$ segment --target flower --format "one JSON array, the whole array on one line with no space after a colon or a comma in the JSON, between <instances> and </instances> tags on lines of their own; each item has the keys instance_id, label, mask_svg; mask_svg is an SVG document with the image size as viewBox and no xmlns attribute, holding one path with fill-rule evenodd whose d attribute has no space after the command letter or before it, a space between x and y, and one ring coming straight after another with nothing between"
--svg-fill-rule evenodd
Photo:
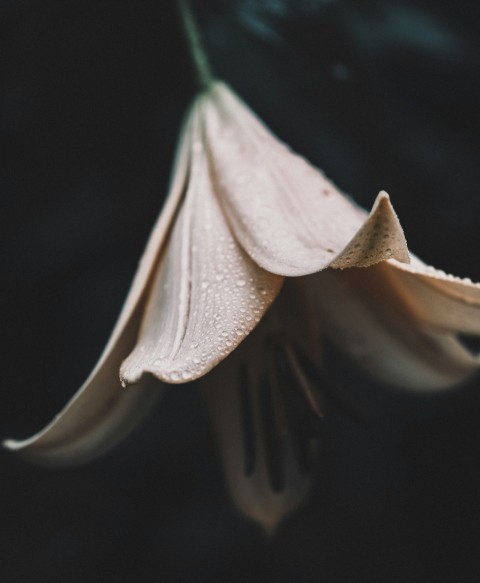
<instances>
[{"instance_id":1,"label":"flower","mask_svg":"<svg viewBox=\"0 0 480 583\"><path fill-rule=\"evenodd\" d=\"M409 254L401 226L386 193L380 192L369 215L328 181L322 173L279 141L224 83L215 80L193 103L183 127L169 196L155 226L125 304L110 339L92 374L62 412L44 430L23 441L7 440L5 446L44 463L77 463L98 456L124 438L155 404L166 385L183 383L202 378L201 389L211 410L232 495L238 507L271 532L283 515L296 507L308 491L312 480L312 458L316 445L314 436L303 433L307 413L297 398L301 394L317 414L321 414L316 388L302 362L306 358L320 365L322 339L326 337L367 372L387 384L420 389L434 389L456 385L478 368L479 359L462 342L461 334L480 334L480 286L430 268ZM118 370L123 386L138 385L125 391L119 387ZM289 281L270 310L287 276ZM257 331L244 342L263 317Z\"/></svg>"}]
</instances>

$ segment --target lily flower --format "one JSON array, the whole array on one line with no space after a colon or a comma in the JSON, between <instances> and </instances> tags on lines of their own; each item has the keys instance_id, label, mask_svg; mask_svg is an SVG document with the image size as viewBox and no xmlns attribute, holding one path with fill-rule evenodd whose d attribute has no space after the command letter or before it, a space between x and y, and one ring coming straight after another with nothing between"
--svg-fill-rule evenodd
<instances>
[{"instance_id":1,"label":"lily flower","mask_svg":"<svg viewBox=\"0 0 480 583\"><path fill-rule=\"evenodd\" d=\"M5 446L36 461L49 464L73 464L92 459L116 445L144 418L166 386L201 379L201 389L213 418L232 496L238 508L272 532L281 518L300 504L312 484L316 438L305 432L307 415L303 402L321 416L317 390L304 365L304 357L320 366L322 342L326 337L368 373L386 384L415 389L438 389L457 385L479 368L479 358L462 343L461 334L480 334L480 286L430 268L409 254L402 229L385 191L379 194L369 214L341 192L318 170L276 138L227 85L215 80L194 100L182 129L169 195L152 233L117 324L93 372L67 406L46 428L25 441L6 440Z\"/></svg>"}]
</instances>

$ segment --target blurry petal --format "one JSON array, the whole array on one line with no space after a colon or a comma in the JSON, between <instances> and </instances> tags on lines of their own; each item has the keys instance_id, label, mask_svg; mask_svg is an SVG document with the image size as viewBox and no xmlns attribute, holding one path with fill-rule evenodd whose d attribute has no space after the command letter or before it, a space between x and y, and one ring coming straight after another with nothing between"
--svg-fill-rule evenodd
<instances>
[{"instance_id":1,"label":"blurry petal","mask_svg":"<svg viewBox=\"0 0 480 583\"><path fill-rule=\"evenodd\" d=\"M355 269L338 272L328 271L312 276L311 280L317 291L317 304L325 334L329 336L338 349L347 353L367 372L382 382L401 387L420 389L446 388L461 382L478 368L479 360L466 349L456 336L458 332L477 330L480 313L480 304L478 300L478 287L455 281L441 280L407 271L409 267L393 261L388 261L366 269ZM462 296L454 293L459 291L459 286L466 293Z\"/></svg>"},{"instance_id":2,"label":"blurry petal","mask_svg":"<svg viewBox=\"0 0 480 583\"><path fill-rule=\"evenodd\" d=\"M195 117L195 134L193 146L188 191L172 232L167 251L150 293L136 348L123 364L121 370L122 383L135 383L147 372L169 383L187 382L204 375L230 353L254 328L279 292L283 279L260 268L248 257L232 235L216 196L201 136L202 115Z\"/></svg>"},{"instance_id":3,"label":"blurry petal","mask_svg":"<svg viewBox=\"0 0 480 583\"><path fill-rule=\"evenodd\" d=\"M89 378L60 414L44 429L29 439L19 441L8 440L3 443L7 448L17 451L37 461L49 464L74 464L96 457L114 446L126 436L148 412L160 396L161 388L144 385L128 391L121 388L118 378L118 371L122 361L134 345L145 300L145 295L152 273L160 259L171 224L185 190L191 145L191 130L188 123L182 132L169 195L151 235L122 311L105 349Z\"/></svg>"},{"instance_id":4,"label":"blurry petal","mask_svg":"<svg viewBox=\"0 0 480 583\"><path fill-rule=\"evenodd\" d=\"M201 381L202 393L210 411L230 492L237 507L243 514L259 523L269 535L273 533L280 521L302 503L310 490L314 476L317 440L314 436L307 433L309 411L298 386L289 386L285 392L285 382L297 385L298 379L293 370L286 376L284 368L289 364L277 360L283 357L277 346L271 344L271 339L279 333L271 329L271 313L269 313L254 334L223 363ZM303 404L297 414L293 417L291 398L297 396ZM282 370L277 366L283 363Z\"/></svg>"},{"instance_id":5,"label":"blurry petal","mask_svg":"<svg viewBox=\"0 0 480 583\"><path fill-rule=\"evenodd\" d=\"M412 307L415 311L418 319L440 329L458 333L476 334L480 335L480 284L472 282L468 279L463 279L450 275L426 265L414 256L411 265L405 266L395 261L389 262L392 274L404 295L411 298Z\"/></svg>"},{"instance_id":6,"label":"blurry petal","mask_svg":"<svg viewBox=\"0 0 480 583\"><path fill-rule=\"evenodd\" d=\"M266 270L286 276L296 276L308 274L324 269L333 263L338 267L358 265L367 266L386 258L395 257L403 262L409 259L401 228L385 194L381 194L372 212L379 237L370 229L368 239L364 238L366 213L325 178L321 172L280 142L227 86L217 82L211 89L206 101L207 108L205 113L208 151L221 202L235 236L253 260ZM389 239L383 239L383 228Z\"/></svg>"},{"instance_id":7,"label":"blurry petal","mask_svg":"<svg viewBox=\"0 0 480 583\"><path fill-rule=\"evenodd\" d=\"M3 443L8 448L21 453L34 461L48 465L73 465L84 462L99 456L112 448L129 434L148 413L158 400L162 392L161 386L153 386L152 382L130 389L122 389L118 379L118 370L122 360L135 341L139 317L138 312L129 322L117 339L114 347L93 372L90 377L61 413L44 429L32 437L22 441L8 440Z\"/></svg>"}]
</instances>

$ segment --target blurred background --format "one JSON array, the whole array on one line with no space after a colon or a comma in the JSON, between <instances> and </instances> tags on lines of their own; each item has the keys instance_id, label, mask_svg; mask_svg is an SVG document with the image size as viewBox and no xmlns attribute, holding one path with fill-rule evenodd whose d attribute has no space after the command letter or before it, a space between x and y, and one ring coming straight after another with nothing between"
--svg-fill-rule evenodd
<instances>
[{"instance_id":1,"label":"blurred background","mask_svg":"<svg viewBox=\"0 0 480 583\"><path fill-rule=\"evenodd\" d=\"M308 503L285 522L272 542L253 524L240 517L230 503L196 386L173 386L156 411L128 441L106 457L77 469L47 470L29 465L2 451L0 457L0 579L1 583L254 582L409 582L476 581L480 565L480 378L453 392L422 397L370 386L368 381L348 370L343 381L355 388L357 404L370 413L366 424L333 401L322 424L323 446L316 487ZM1 124L0 301L1 384L0 399L0 435L24 438L42 427L64 405L91 370L113 326L149 232L164 200L179 124L196 87L173 2L122 0L1 0L0 5ZM476 1L410 0L205 0L193 3L215 71L243 97L274 132L368 208L381 188L389 191L411 249L423 259L448 272L480 281L480 40L480 8Z\"/></svg>"}]
</instances>

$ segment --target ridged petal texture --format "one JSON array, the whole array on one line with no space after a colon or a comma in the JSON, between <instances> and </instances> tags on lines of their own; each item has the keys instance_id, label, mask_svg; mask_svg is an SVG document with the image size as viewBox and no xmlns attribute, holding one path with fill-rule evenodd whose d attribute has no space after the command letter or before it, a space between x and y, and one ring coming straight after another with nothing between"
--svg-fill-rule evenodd
<instances>
[{"instance_id":1,"label":"ridged petal texture","mask_svg":"<svg viewBox=\"0 0 480 583\"><path fill-rule=\"evenodd\" d=\"M402 261L410 260L403 232L386 193L380 193L369 216L336 190L320 173L280 143L223 83L215 83L191 117L193 137L188 189L172 233L168 249L151 291L136 348L121 367L121 377L124 384L136 383L147 372L168 383L182 383L201 377L228 355L254 328L279 292L285 274L301 274L329 267L341 269L354 266L368 266L393 256ZM249 183L239 179L247 169L257 178ZM329 183L329 195L322 193Z\"/></svg>"},{"instance_id":2,"label":"ridged petal texture","mask_svg":"<svg viewBox=\"0 0 480 583\"><path fill-rule=\"evenodd\" d=\"M187 123L183 129L174 169L170 192L163 209L154 227L128 295L112 334L97 364L83 385L60 413L41 431L26 440L5 440L3 446L18 452L32 460L47 465L72 465L90 460L109 450L129 434L157 402L162 392L161 386L155 386L148 380L131 390L122 389L117 375L122 361L134 347L150 281L163 252L171 226L186 187L192 142L191 126ZM193 112L197 106L196 101L191 108Z\"/></svg>"},{"instance_id":3,"label":"ridged petal texture","mask_svg":"<svg viewBox=\"0 0 480 583\"><path fill-rule=\"evenodd\" d=\"M150 294L136 348L122 366L121 377L124 384L137 382L144 373L150 373L168 383L187 382L203 376L231 352L255 327L280 290L284 278L263 270L246 254L232 234L222 211L211 174L202 133L203 112L201 108L193 120L195 138L193 143L189 185L185 199L175 224L168 249Z\"/></svg>"}]
</instances>

